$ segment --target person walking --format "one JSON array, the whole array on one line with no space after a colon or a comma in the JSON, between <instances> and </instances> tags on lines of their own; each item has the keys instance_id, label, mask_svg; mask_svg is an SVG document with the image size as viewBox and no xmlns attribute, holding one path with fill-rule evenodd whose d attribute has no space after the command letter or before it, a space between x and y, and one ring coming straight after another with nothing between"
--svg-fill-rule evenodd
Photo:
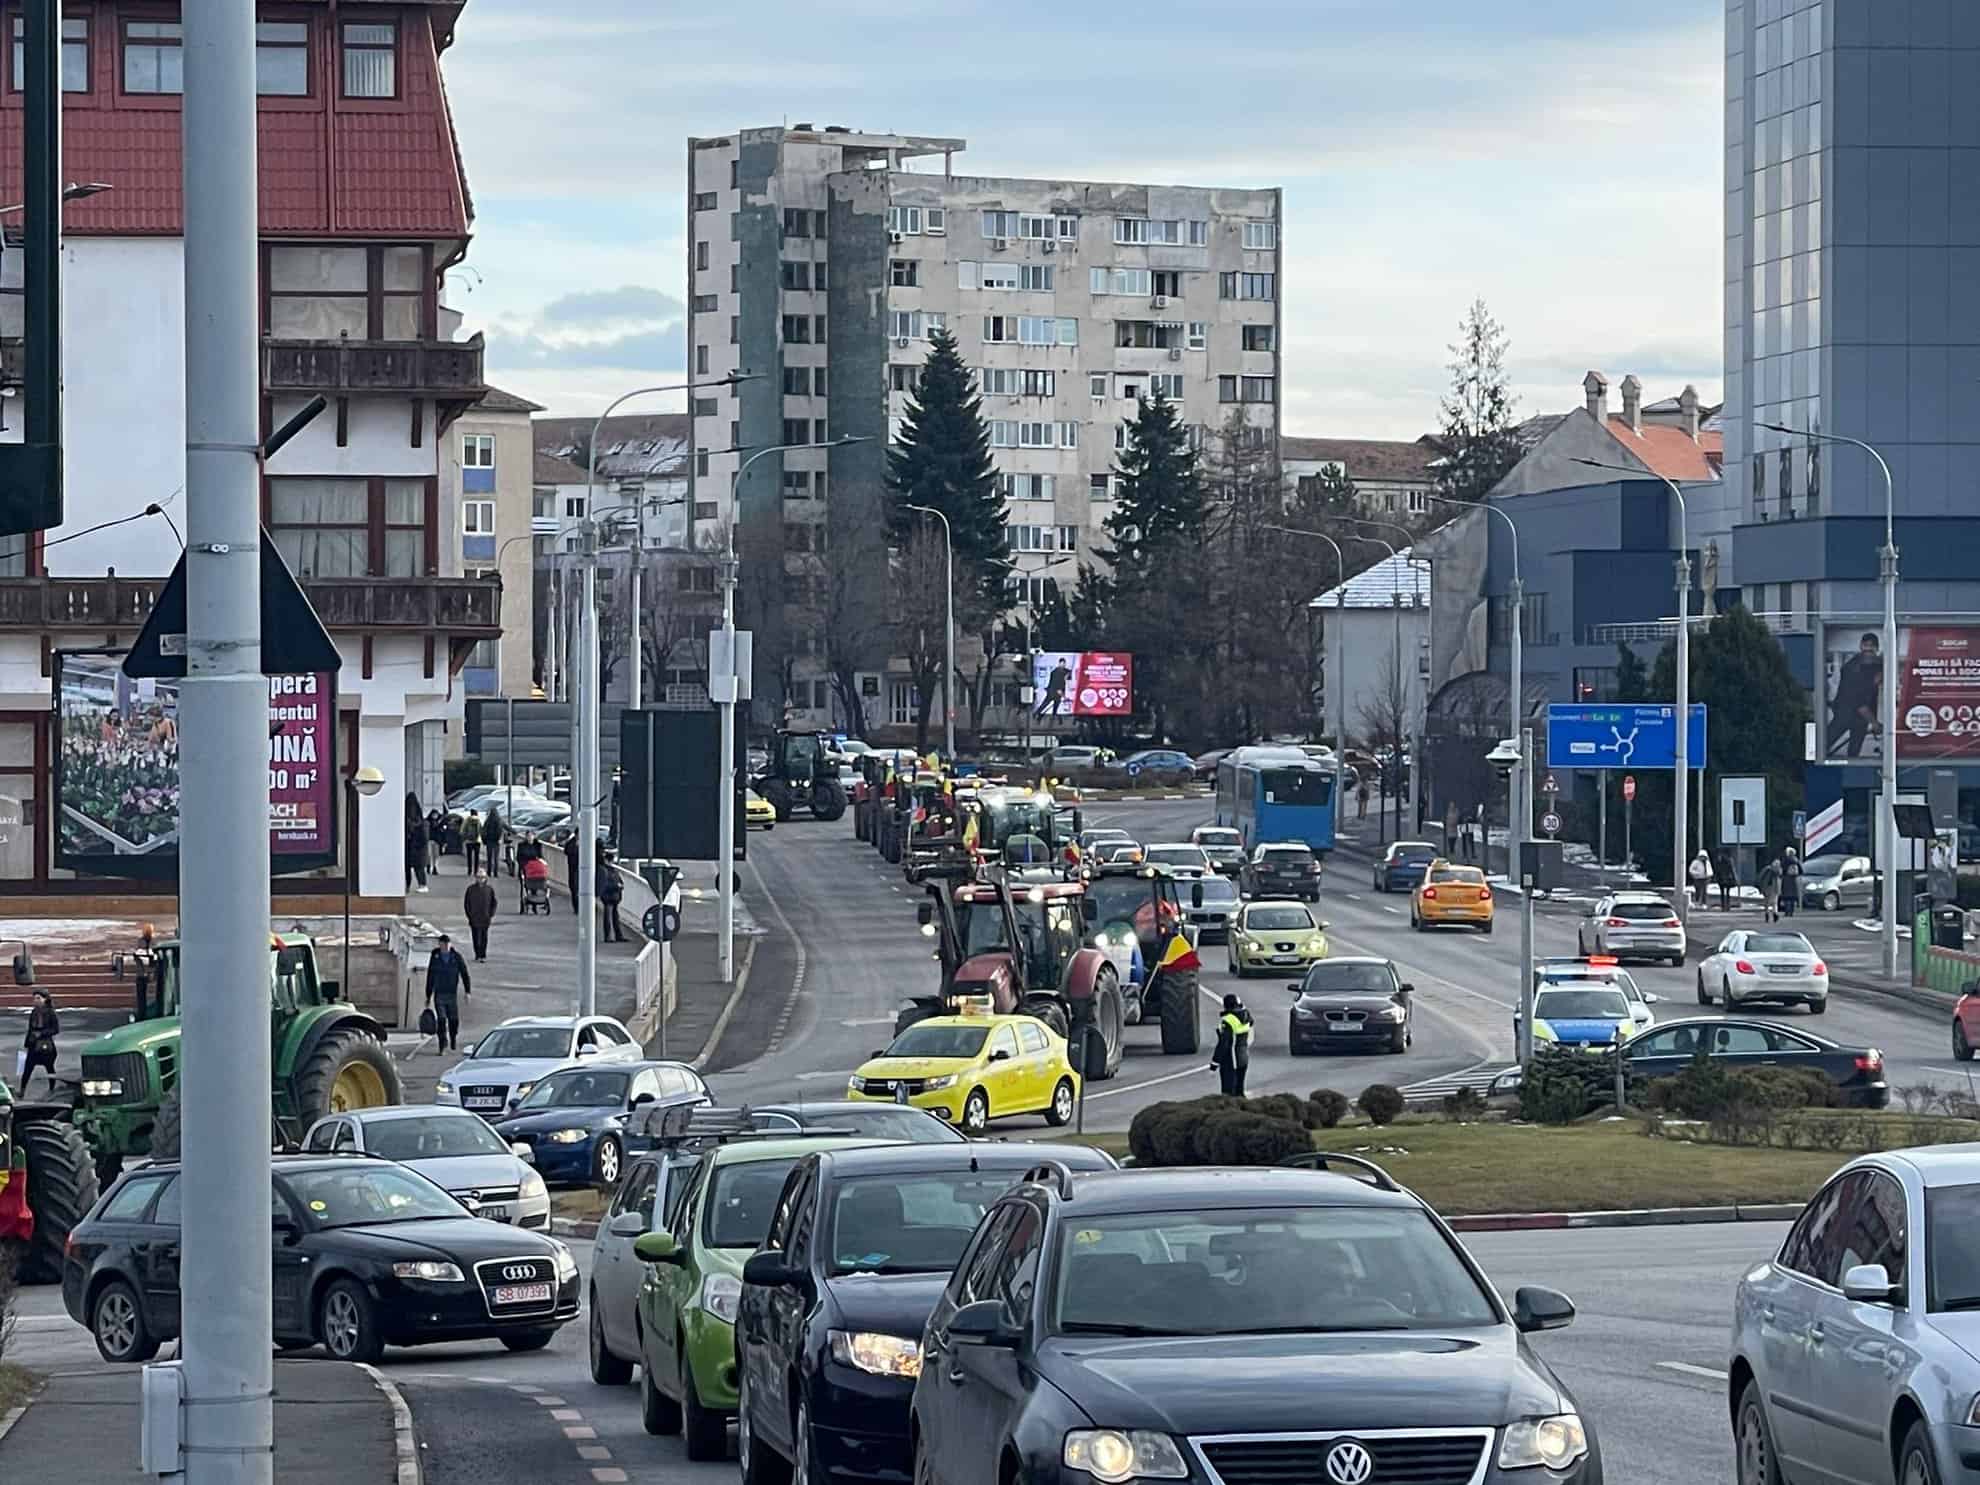
<instances>
[{"instance_id":1,"label":"person walking","mask_svg":"<svg viewBox=\"0 0 1980 1485\"><path fill-rule=\"evenodd\" d=\"M1737 884L1737 874L1729 851L1721 849L1714 868L1714 877L1719 891L1721 911L1731 911L1731 896Z\"/></svg>"},{"instance_id":2,"label":"person walking","mask_svg":"<svg viewBox=\"0 0 1980 1485\"><path fill-rule=\"evenodd\" d=\"M1369 788L1366 777L1358 779L1356 790L1357 820L1365 819L1369 797Z\"/></svg>"},{"instance_id":3,"label":"person walking","mask_svg":"<svg viewBox=\"0 0 1980 1485\"><path fill-rule=\"evenodd\" d=\"M486 962L489 931L498 907L496 891L483 872L477 868L463 898L463 910L469 922L475 962Z\"/></svg>"},{"instance_id":4,"label":"person walking","mask_svg":"<svg viewBox=\"0 0 1980 1485\"><path fill-rule=\"evenodd\" d=\"M471 876L478 872L482 844L480 818L470 809L466 814L462 829L462 842L468 871Z\"/></svg>"},{"instance_id":5,"label":"person walking","mask_svg":"<svg viewBox=\"0 0 1980 1485\"><path fill-rule=\"evenodd\" d=\"M504 837L504 823L492 805L485 811L480 824L480 835L487 859L487 865L491 876L499 874L501 845Z\"/></svg>"},{"instance_id":6,"label":"person walking","mask_svg":"<svg viewBox=\"0 0 1980 1485\"><path fill-rule=\"evenodd\" d=\"M60 1021L54 1007L51 994L45 989L36 989L33 995L33 1007L28 1018L17 1070L21 1097L25 1100L29 1082L37 1068L45 1069L52 1090L55 1083L56 1039L60 1032Z\"/></svg>"},{"instance_id":7,"label":"person walking","mask_svg":"<svg viewBox=\"0 0 1980 1485\"><path fill-rule=\"evenodd\" d=\"M427 834L427 859L429 873L437 874L439 859L444 842L445 819L440 809L436 807L428 810L425 819Z\"/></svg>"},{"instance_id":8,"label":"person walking","mask_svg":"<svg viewBox=\"0 0 1980 1485\"><path fill-rule=\"evenodd\" d=\"M1687 868L1695 906L1702 909L1708 905L1708 887L1713 874L1711 864L1706 851L1702 846Z\"/></svg>"},{"instance_id":9,"label":"person walking","mask_svg":"<svg viewBox=\"0 0 1980 1485\"><path fill-rule=\"evenodd\" d=\"M437 1023L436 1052L458 1049L459 1011L459 996L471 993L470 973L464 959L453 947L449 935L442 934L429 960L426 972L426 1000L434 1010Z\"/></svg>"},{"instance_id":10,"label":"person walking","mask_svg":"<svg viewBox=\"0 0 1980 1485\"><path fill-rule=\"evenodd\" d=\"M1756 881L1761 895L1764 921L1775 922L1779 916L1778 908L1782 881L1782 864L1779 858L1769 860L1762 868Z\"/></svg>"},{"instance_id":11,"label":"person walking","mask_svg":"<svg viewBox=\"0 0 1980 1485\"><path fill-rule=\"evenodd\" d=\"M572 831L564 841L563 850L567 866L567 888L574 914L579 911L579 846L576 832Z\"/></svg>"},{"instance_id":12,"label":"person walking","mask_svg":"<svg viewBox=\"0 0 1980 1485\"><path fill-rule=\"evenodd\" d=\"M1801 899L1801 883L1803 868L1796 849L1788 846L1782 859L1782 880L1781 911L1785 916L1796 915Z\"/></svg>"},{"instance_id":13,"label":"person walking","mask_svg":"<svg viewBox=\"0 0 1980 1485\"><path fill-rule=\"evenodd\" d=\"M604 843L599 841L596 853L595 885L602 916L602 937L605 942L625 942L625 937L619 915L619 907L623 897L623 880L611 860Z\"/></svg>"},{"instance_id":14,"label":"person walking","mask_svg":"<svg viewBox=\"0 0 1980 1485\"><path fill-rule=\"evenodd\" d=\"M408 891L428 892L427 829L425 815L416 797L410 793L406 796L405 813L405 851L406 887Z\"/></svg>"},{"instance_id":15,"label":"person walking","mask_svg":"<svg viewBox=\"0 0 1980 1485\"><path fill-rule=\"evenodd\" d=\"M1225 993L1211 1065L1219 1071L1221 1093L1241 1097L1245 1096L1245 1081L1248 1068L1252 1020L1251 1013L1235 993Z\"/></svg>"}]
</instances>

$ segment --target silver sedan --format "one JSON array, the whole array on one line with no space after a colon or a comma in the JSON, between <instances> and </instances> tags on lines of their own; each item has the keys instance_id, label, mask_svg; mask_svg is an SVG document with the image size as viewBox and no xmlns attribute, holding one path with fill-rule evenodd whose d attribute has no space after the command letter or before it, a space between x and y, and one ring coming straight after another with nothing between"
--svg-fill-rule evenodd
<instances>
[{"instance_id":1,"label":"silver sedan","mask_svg":"<svg viewBox=\"0 0 1980 1485\"><path fill-rule=\"evenodd\" d=\"M407 1165L449 1192L482 1217L540 1231L550 1227L550 1199L545 1182L522 1153L499 1137L481 1116L452 1106L384 1106L333 1114L317 1121L304 1136L303 1150L314 1153L361 1152Z\"/></svg>"}]
</instances>

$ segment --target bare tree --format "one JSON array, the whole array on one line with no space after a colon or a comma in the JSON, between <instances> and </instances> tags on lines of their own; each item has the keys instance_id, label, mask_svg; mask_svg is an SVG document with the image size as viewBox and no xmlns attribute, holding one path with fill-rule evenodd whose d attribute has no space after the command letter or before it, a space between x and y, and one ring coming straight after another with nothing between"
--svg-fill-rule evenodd
<instances>
[{"instance_id":1,"label":"bare tree","mask_svg":"<svg viewBox=\"0 0 1980 1485\"><path fill-rule=\"evenodd\" d=\"M1400 753L1407 745L1411 719L1408 661L1400 646L1386 646L1377 674L1375 688L1358 706L1358 719L1371 746L1392 746Z\"/></svg>"},{"instance_id":2,"label":"bare tree","mask_svg":"<svg viewBox=\"0 0 1980 1485\"><path fill-rule=\"evenodd\" d=\"M891 565L893 648L906 659L915 693L917 750L927 750L929 724L945 665L946 579L945 547L940 530L912 529L895 551Z\"/></svg>"}]
</instances>

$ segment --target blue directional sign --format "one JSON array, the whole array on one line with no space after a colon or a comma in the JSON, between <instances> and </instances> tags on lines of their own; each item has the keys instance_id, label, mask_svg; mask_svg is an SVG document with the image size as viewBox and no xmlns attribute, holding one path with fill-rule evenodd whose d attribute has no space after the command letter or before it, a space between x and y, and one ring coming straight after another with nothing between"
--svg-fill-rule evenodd
<instances>
[{"instance_id":1,"label":"blue directional sign","mask_svg":"<svg viewBox=\"0 0 1980 1485\"><path fill-rule=\"evenodd\" d=\"M1641 770L1669 770L1675 767L1676 733L1676 707L1668 705L1569 704L1549 706L1547 764L1552 769ZM1707 753L1706 705L1692 704L1688 739L1688 769L1704 769Z\"/></svg>"}]
</instances>

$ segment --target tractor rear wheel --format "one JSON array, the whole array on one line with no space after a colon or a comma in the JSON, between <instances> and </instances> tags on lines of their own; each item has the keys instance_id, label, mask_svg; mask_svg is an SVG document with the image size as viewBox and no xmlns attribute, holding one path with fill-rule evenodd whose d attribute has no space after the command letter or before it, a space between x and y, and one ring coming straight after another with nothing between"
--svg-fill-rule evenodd
<instances>
[{"instance_id":1,"label":"tractor rear wheel","mask_svg":"<svg viewBox=\"0 0 1980 1485\"><path fill-rule=\"evenodd\" d=\"M176 1086L161 1096L159 1108L154 1120L149 1142L149 1156L155 1160L177 1160L180 1155L181 1102L179 1090Z\"/></svg>"},{"instance_id":2,"label":"tractor rear wheel","mask_svg":"<svg viewBox=\"0 0 1980 1485\"><path fill-rule=\"evenodd\" d=\"M1164 1055L1196 1054L1200 1048L1200 1040L1197 975L1192 972L1162 975L1161 1028L1162 1051Z\"/></svg>"},{"instance_id":3,"label":"tractor rear wheel","mask_svg":"<svg viewBox=\"0 0 1980 1485\"><path fill-rule=\"evenodd\" d=\"M383 1046L368 1032L354 1025L327 1031L293 1075L292 1085L299 1126L304 1129L329 1113L400 1103L402 1096L398 1070Z\"/></svg>"},{"instance_id":4,"label":"tractor rear wheel","mask_svg":"<svg viewBox=\"0 0 1980 1485\"><path fill-rule=\"evenodd\" d=\"M27 1205L34 1219L34 1233L19 1261L18 1275L23 1283L55 1283L61 1280L66 1242L72 1228L92 1209L100 1193L95 1167L83 1135L73 1125L55 1120L15 1121L14 1136L27 1161Z\"/></svg>"},{"instance_id":5,"label":"tractor rear wheel","mask_svg":"<svg viewBox=\"0 0 1980 1485\"><path fill-rule=\"evenodd\" d=\"M924 1005L914 1005L902 1008L897 1015L894 1034L897 1037L914 1025L943 1013L935 1007Z\"/></svg>"},{"instance_id":6,"label":"tractor rear wheel","mask_svg":"<svg viewBox=\"0 0 1980 1485\"><path fill-rule=\"evenodd\" d=\"M1123 1059L1125 1014L1116 971L1110 965L1104 967L1096 977L1094 992L1094 1024L1100 1032L1101 1047L1097 1060L1089 1056L1089 1065L1081 1070L1084 1078L1092 1082L1108 1081L1118 1073Z\"/></svg>"},{"instance_id":7,"label":"tractor rear wheel","mask_svg":"<svg viewBox=\"0 0 1980 1485\"><path fill-rule=\"evenodd\" d=\"M1060 1000L1054 997L1040 995L1023 1000L1017 1008L1017 1013L1039 1019L1063 1040L1069 1037L1070 1025L1066 1008Z\"/></svg>"},{"instance_id":8,"label":"tractor rear wheel","mask_svg":"<svg viewBox=\"0 0 1980 1485\"><path fill-rule=\"evenodd\" d=\"M844 813L847 806L846 796L843 788L837 780L827 779L813 784L811 791L811 807L814 818L821 821L837 821Z\"/></svg>"},{"instance_id":9,"label":"tractor rear wheel","mask_svg":"<svg viewBox=\"0 0 1980 1485\"><path fill-rule=\"evenodd\" d=\"M794 799L790 786L781 780L769 779L759 785L757 791L762 798L772 806L777 822L787 822L792 818Z\"/></svg>"}]
</instances>

